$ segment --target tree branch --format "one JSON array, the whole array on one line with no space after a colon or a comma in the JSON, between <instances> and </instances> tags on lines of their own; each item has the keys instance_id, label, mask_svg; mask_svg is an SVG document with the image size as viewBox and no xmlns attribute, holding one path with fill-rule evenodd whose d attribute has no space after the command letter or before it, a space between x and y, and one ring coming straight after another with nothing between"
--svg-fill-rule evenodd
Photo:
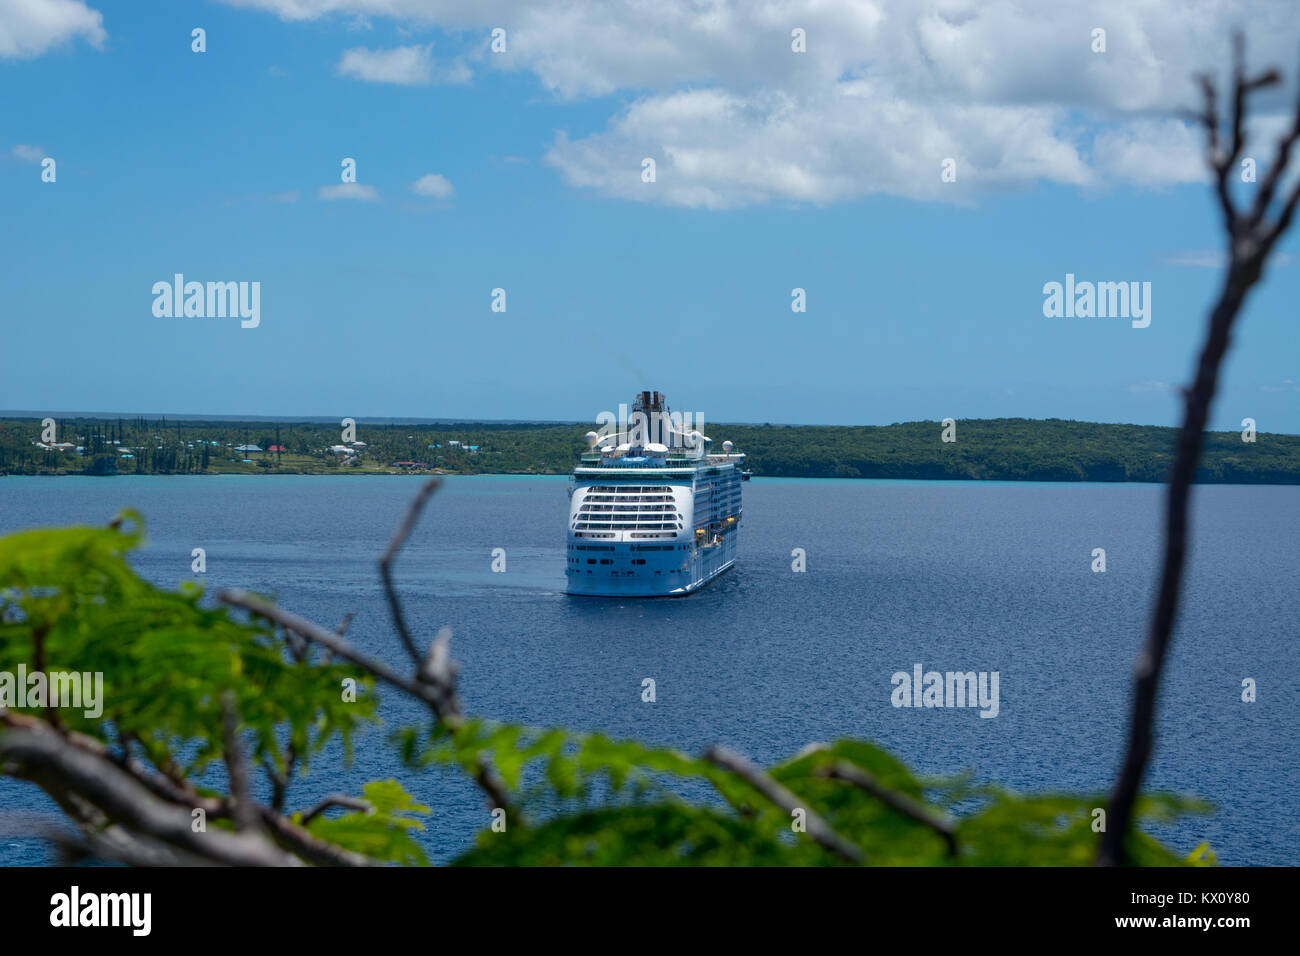
<instances>
[{"instance_id":1,"label":"tree branch","mask_svg":"<svg viewBox=\"0 0 1300 956\"><path fill-rule=\"evenodd\" d=\"M234 691L227 690L221 695L223 755L231 791L232 814L236 827L241 831L253 829L257 821L257 814L250 796L249 778L247 766L238 736L239 718Z\"/></svg>"},{"instance_id":2,"label":"tree branch","mask_svg":"<svg viewBox=\"0 0 1300 956\"><path fill-rule=\"evenodd\" d=\"M718 767L736 774L744 779L761 794L788 814L792 814L796 810L802 810L805 815L808 835L822 847L852 863L865 863L865 856L858 846L840 835L827 823L803 800L769 776L743 756L721 745L715 745L706 754L707 759Z\"/></svg>"},{"instance_id":3,"label":"tree branch","mask_svg":"<svg viewBox=\"0 0 1300 956\"><path fill-rule=\"evenodd\" d=\"M1267 222L1267 209L1274 189L1286 173L1291 147L1300 133L1300 102L1297 102L1293 134L1283 138L1250 217L1239 216L1227 186L1229 173L1242 147L1248 93L1278 82L1276 71L1270 71L1253 80L1246 79L1243 64L1243 42L1239 33L1234 39L1232 154L1226 161L1219 157L1215 86L1212 78L1202 76L1208 164L1216 174L1216 192L1226 217L1230 262L1220 294L1213 308L1192 386L1184 392L1184 415L1168 484L1162 569L1146 642L1136 664L1133 705L1128 741L1121 769L1110 801L1108 826L1103 835L1097 862L1106 866L1126 862L1125 842L1133 823L1134 808L1153 746L1155 713L1160 679L1176 622L1187 548L1190 492L1203 444L1204 432L1216 390L1221 363L1229 347L1232 327L1252 286L1258 281L1274 243L1291 223L1300 186L1274 223Z\"/></svg>"},{"instance_id":4,"label":"tree branch","mask_svg":"<svg viewBox=\"0 0 1300 956\"><path fill-rule=\"evenodd\" d=\"M465 724L455 689L455 667L449 656L450 629L442 629L431 644L430 652L422 663L416 680L395 671L385 663L362 652L330 630L292 613L259 596L237 589L229 589L218 593L218 599L228 605L242 608L293 631L326 648L338 657L349 661L373 676L428 705L435 717L452 734ZM474 779L496 807L511 810L514 803L504 782L488 763L481 761Z\"/></svg>"},{"instance_id":5,"label":"tree branch","mask_svg":"<svg viewBox=\"0 0 1300 956\"><path fill-rule=\"evenodd\" d=\"M162 801L106 756L97 755L77 746L46 726L20 728L11 726L0 734L0 762L8 773L36 783L65 808L72 797L134 834L163 843L174 849L212 862L240 866L297 866L301 861L252 832L231 832L219 829L194 831L190 810ZM87 806L73 818L88 822L91 818Z\"/></svg>"},{"instance_id":6,"label":"tree branch","mask_svg":"<svg viewBox=\"0 0 1300 956\"><path fill-rule=\"evenodd\" d=\"M342 807L363 812L369 812L373 810L371 804L362 799L342 794L332 794L325 797L311 809L303 814L301 824L305 826L328 809L335 807Z\"/></svg>"},{"instance_id":7,"label":"tree branch","mask_svg":"<svg viewBox=\"0 0 1300 956\"><path fill-rule=\"evenodd\" d=\"M393 563L418 520L419 516L428 500L438 489L442 483L440 478L432 478L423 485L412 502L403 521L398 527L379 563L379 567L394 624L413 662L418 666L421 658L405 620L400 601L392 580L391 567Z\"/></svg>"},{"instance_id":8,"label":"tree branch","mask_svg":"<svg viewBox=\"0 0 1300 956\"><path fill-rule=\"evenodd\" d=\"M833 764L817 768L813 774L847 782L872 795L891 808L935 831L946 842L949 856L956 856L958 849L954 830L951 822L936 815L923 805L904 794L889 789L883 786L864 770L846 761L839 761Z\"/></svg>"}]
</instances>

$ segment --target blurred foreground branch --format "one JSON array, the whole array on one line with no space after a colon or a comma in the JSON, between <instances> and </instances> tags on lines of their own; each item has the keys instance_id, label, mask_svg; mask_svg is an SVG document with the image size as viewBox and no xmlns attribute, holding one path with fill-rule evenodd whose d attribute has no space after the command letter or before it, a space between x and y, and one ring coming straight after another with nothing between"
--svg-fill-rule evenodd
<instances>
[{"instance_id":1,"label":"blurred foreground branch","mask_svg":"<svg viewBox=\"0 0 1300 956\"><path fill-rule=\"evenodd\" d=\"M1135 804L1152 749L1159 682L1176 621L1187 548L1189 498L1222 362L1230 344L1230 332L1251 288L1258 282L1267 259L1292 222L1300 196L1300 181L1296 182L1274 215L1270 216L1276 193L1288 171L1292 150L1300 136L1300 96L1290 125L1277 144L1272 165L1259 185L1253 204L1240 209L1229 188L1246 144L1245 129L1248 95L1281 82L1275 69L1249 79L1244 68L1244 41L1240 33L1234 38L1232 93L1226 138L1221 132L1216 82L1209 74L1198 77L1205 106L1196 116L1206 133L1207 155L1229 242L1228 267L1220 293L1210 313L1208 329L1191 387L1184 390L1184 415L1167 491L1163 558L1158 594L1146 641L1136 665L1134 699L1127 746L1121 771L1110 801L1108 825L1103 835L1097 862L1103 866L1127 863L1126 841L1131 830Z\"/></svg>"}]
</instances>

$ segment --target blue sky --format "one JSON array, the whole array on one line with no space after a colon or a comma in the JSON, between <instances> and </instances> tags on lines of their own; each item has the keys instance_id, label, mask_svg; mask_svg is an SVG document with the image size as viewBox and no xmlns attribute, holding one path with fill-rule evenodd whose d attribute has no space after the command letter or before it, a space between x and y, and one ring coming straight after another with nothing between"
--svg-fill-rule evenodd
<instances>
[{"instance_id":1,"label":"blue sky","mask_svg":"<svg viewBox=\"0 0 1300 956\"><path fill-rule=\"evenodd\" d=\"M979 57L990 41L971 12L938 22L953 62L919 68L889 47L888 28L931 30L886 3L858 53L818 47L837 27L792 3L785 21L808 24L809 68L791 52L784 22L745 25L741 7L728 43L664 55L664 38L684 46L704 28L671 20L659 37L613 3L607 23L570 23L541 3L526 15L507 4L408 3L403 0L283 0L155 5L65 0L63 29L23 22L8 1L0 2L1 408L214 414L589 420L648 386L709 420L865 424L922 419L1021 416L1176 425L1175 385L1187 380L1220 272L1206 265L1221 244L1217 211L1199 171L1196 137L1167 117L1176 103L1195 104L1189 73L1223 64L1227 44L1217 5L1194 5L1187 24L1133 21L1123 5L1098 4L1073 27L1045 26L1016 8L995 65ZM1243 316L1211 424L1230 429L1252 416L1262 431L1300 432L1300 245L1292 235ZM232 319L155 317L151 287L179 271L189 280L261 282L261 325L248 330ZM1123 319L1045 318L1042 287L1070 273L1082 280L1151 282L1152 324L1139 330ZM1277 4L1253 10L1252 62L1295 68L1270 53L1299 47L1297 26L1268 29ZM1055 59L1022 75L1014 44L1036 49L1060 29L1081 60ZM374 199L327 199L347 156ZM1104 55L1087 50L1091 20L1114 23ZM446 178L451 196L419 195L412 184L430 173ZM503 58L486 50L491 26L502 24L513 47ZM957 155L958 182L940 184L939 163ZM1261 101L1263 131L1281 110L1282 96ZM640 182L642 156L658 157L658 182ZM615 35L635 38L596 57L591 50ZM207 30L207 52L191 52L191 28ZM41 182L42 157L57 160L57 182ZM806 289L807 313L791 312L792 288ZM507 312L490 311L496 287L506 289Z\"/></svg>"}]
</instances>

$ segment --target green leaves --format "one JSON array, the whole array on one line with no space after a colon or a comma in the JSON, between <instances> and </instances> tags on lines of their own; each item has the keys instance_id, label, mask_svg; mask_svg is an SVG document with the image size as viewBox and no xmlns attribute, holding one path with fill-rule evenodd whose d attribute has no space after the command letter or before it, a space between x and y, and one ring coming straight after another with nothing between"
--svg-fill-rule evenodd
<instances>
[{"instance_id":1,"label":"green leaves","mask_svg":"<svg viewBox=\"0 0 1300 956\"><path fill-rule=\"evenodd\" d=\"M780 845L759 838L746 820L714 809L681 803L606 808L565 815L533 828L510 827L504 832L482 832L475 847L455 860L454 866L545 866L568 865L617 866L728 865L782 865L793 861Z\"/></svg>"},{"instance_id":2,"label":"green leaves","mask_svg":"<svg viewBox=\"0 0 1300 956\"><path fill-rule=\"evenodd\" d=\"M343 677L354 677L368 689L372 681L347 667L289 660L270 627L261 621L237 622L225 610L200 607L201 589L188 583L176 592L160 591L134 573L125 556L143 540L140 516L127 512L135 530L80 528L26 532L0 540L0 665L9 668L21 662L32 668L103 673L105 697L102 719L85 716L80 708L62 708L58 717L66 727L110 742L110 730L137 743L160 769L175 759L185 774L197 773L223 753L221 693L232 690L253 757L281 763L282 737L304 761L337 733L347 742L359 725L373 718L374 697L360 693L355 703L345 703L339 690ZM25 709L40 717L42 708Z\"/></svg>"},{"instance_id":3,"label":"green leaves","mask_svg":"<svg viewBox=\"0 0 1300 956\"><path fill-rule=\"evenodd\" d=\"M429 861L423 848L413 836L413 831L424 831L424 824L417 818L431 814L430 808L420 804L394 779L367 783L363 788L364 797L371 807L369 811L354 811L334 819L317 816L306 827L314 836L376 860L410 866L427 866ZM296 815L295 822L301 822L301 815Z\"/></svg>"},{"instance_id":4,"label":"green leaves","mask_svg":"<svg viewBox=\"0 0 1300 956\"><path fill-rule=\"evenodd\" d=\"M1092 829L1105 797L1064 794L1021 795L962 776L939 780L919 780L900 760L868 742L845 740L809 747L767 771L772 781L795 796L796 813L775 804L744 776L675 750L557 728L536 728L474 718L395 731L392 742L409 767L452 767L476 779L486 765L502 780L512 800L502 833L487 827L457 863L470 865L844 865L798 826L814 816L858 848L872 865L1090 865L1100 836ZM126 559L143 538L142 521L128 512L121 527L31 531L0 539L0 668L103 672L105 688L103 717L95 720L74 707L58 708L58 723L117 747L128 741L163 773L191 785L211 761L224 758L222 697L234 694L242 747L284 787L333 738L349 747L357 730L375 718L372 679L349 666L322 662L310 647L291 655L270 625L201 606L202 589L187 583L174 592L157 589L134 573ZM315 837L379 861L408 866L429 863L419 834L430 811L393 779L365 785L366 810L315 816L305 826ZM1181 856L1144 832L1129 836L1130 858L1143 865L1207 865L1215 859L1206 845ZM1161 826L1209 808L1203 802L1150 792L1137 803L1138 819ZM355 678L362 691L353 702L343 701L343 679ZM27 707L29 715L48 720L46 708Z\"/></svg>"},{"instance_id":5,"label":"green leaves","mask_svg":"<svg viewBox=\"0 0 1300 956\"><path fill-rule=\"evenodd\" d=\"M483 831L474 848L456 861L461 865L842 865L843 861L791 826L795 818L769 801L743 778L675 751L592 735L475 722L465 730L437 742L420 758L471 768L480 755L488 755L514 790L533 765L532 786L523 790L524 819L512 821L505 832ZM871 865L1091 865L1097 853L1099 834L1093 831L1094 812L1107 798L1059 794L1023 796L989 785L973 786L963 777L936 786L918 779L896 758L870 743L843 740L810 748L767 771L771 778L798 796L802 809L816 813L835 831L860 847ZM1202 864L1213 857L1202 850L1183 858L1143 832L1131 836L1132 857L1144 866ZM1210 809L1204 803L1163 794L1148 794L1139 805L1139 817L1150 822L1165 822ZM718 799L689 802L679 792L693 778L710 783ZM876 792L827 776L829 769L846 765L866 776ZM938 828L918 816L952 827L955 854ZM971 806L962 817L951 818L948 808L959 800ZM912 810L906 813L876 794L882 789ZM601 805L590 809L587 797L603 783Z\"/></svg>"}]
</instances>

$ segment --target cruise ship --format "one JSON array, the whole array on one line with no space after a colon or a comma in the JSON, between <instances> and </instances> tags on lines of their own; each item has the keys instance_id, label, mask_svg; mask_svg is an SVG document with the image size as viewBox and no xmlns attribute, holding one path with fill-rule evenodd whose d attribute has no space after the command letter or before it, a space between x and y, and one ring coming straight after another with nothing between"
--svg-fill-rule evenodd
<instances>
[{"instance_id":1,"label":"cruise ship","mask_svg":"<svg viewBox=\"0 0 1300 956\"><path fill-rule=\"evenodd\" d=\"M655 597L688 595L704 586L735 564L740 523L744 455L734 452L732 442L724 441L721 454L712 453L712 440L683 423L690 417L671 414L662 393L643 391L634 401L629 418L633 427L602 436L596 432L587 433L588 450L571 477L566 577L569 594L614 597Z\"/></svg>"}]
</instances>

